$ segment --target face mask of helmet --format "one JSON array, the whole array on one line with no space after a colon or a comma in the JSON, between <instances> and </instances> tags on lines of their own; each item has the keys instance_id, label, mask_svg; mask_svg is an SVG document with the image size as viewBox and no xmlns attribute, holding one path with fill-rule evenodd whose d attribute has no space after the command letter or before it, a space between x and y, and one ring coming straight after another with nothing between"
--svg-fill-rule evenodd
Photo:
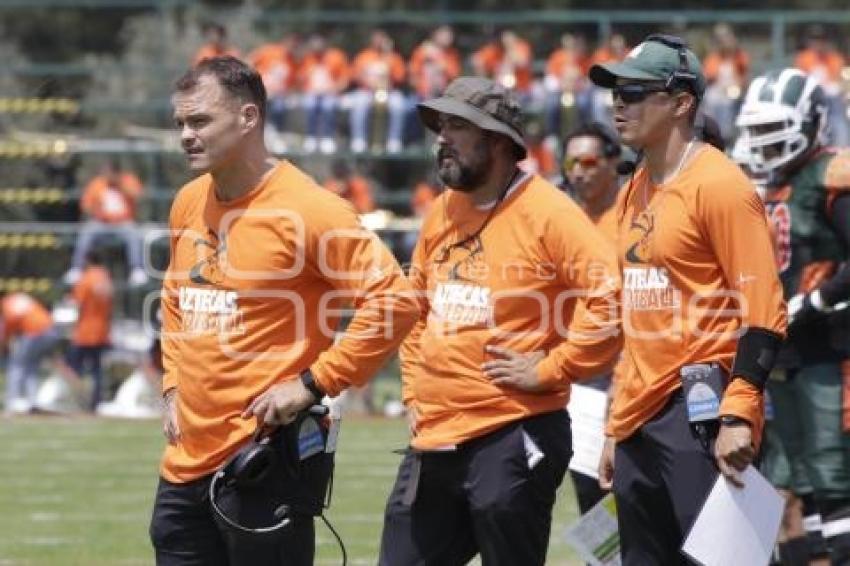
<instances>
[{"instance_id":1,"label":"face mask of helmet","mask_svg":"<svg viewBox=\"0 0 850 566\"><path fill-rule=\"evenodd\" d=\"M826 106L822 89L814 79L795 69L786 69L780 72L773 72L754 80L749 89L736 123L741 132L732 156L748 170L755 179L759 179L769 186L780 184L796 167L809 150L820 145L825 123Z\"/></svg>"}]
</instances>

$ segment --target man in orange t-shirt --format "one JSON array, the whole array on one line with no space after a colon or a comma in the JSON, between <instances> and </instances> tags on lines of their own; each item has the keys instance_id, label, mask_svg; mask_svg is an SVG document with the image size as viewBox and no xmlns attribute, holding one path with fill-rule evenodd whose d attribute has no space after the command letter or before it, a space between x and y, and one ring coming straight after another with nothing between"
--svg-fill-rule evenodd
<instances>
[{"instance_id":1,"label":"man in orange t-shirt","mask_svg":"<svg viewBox=\"0 0 850 566\"><path fill-rule=\"evenodd\" d=\"M102 370L101 361L103 353L109 347L113 294L112 278L104 265L101 254L93 250L86 255L86 266L81 277L72 290L71 297L78 309L79 315L71 340L72 347L68 355L68 363L78 376L82 376L85 371L90 369L94 386L89 408L94 412L102 399Z\"/></svg>"},{"instance_id":2,"label":"man in orange t-shirt","mask_svg":"<svg viewBox=\"0 0 850 566\"><path fill-rule=\"evenodd\" d=\"M348 88L351 77L351 71L348 57L342 50L329 46L323 36L317 34L310 37L307 44L306 52L298 68L298 85L303 94L302 101L306 117L306 135L303 148L305 152L311 153L319 150L323 153L330 154L336 152L336 115L343 92Z\"/></svg>"},{"instance_id":3,"label":"man in orange t-shirt","mask_svg":"<svg viewBox=\"0 0 850 566\"><path fill-rule=\"evenodd\" d=\"M404 95L399 88L404 84L406 73L404 61L394 49L393 41L384 30L374 30L371 35L369 46L357 55L353 64L353 76L358 88L349 95L351 108L350 115L351 150L355 153L363 153L368 147L370 128L370 119L378 116L377 112L383 112L387 116L385 148L389 153L401 152L404 121L407 106Z\"/></svg>"},{"instance_id":4,"label":"man in orange t-shirt","mask_svg":"<svg viewBox=\"0 0 850 566\"><path fill-rule=\"evenodd\" d=\"M173 202L170 217L170 260L162 291L162 342L165 449L150 530L158 564L227 564L231 566L281 564L312 565L315 547L313 515L301 512L291 499L274 510L274 523L289 518L288 526L266 536L248 536L223 522L210 505L213 475L265 426L289 425L300 412L327 396L334 397L352 385L363 385L379 368L413 326L418 312L411 288L393 257L377 237L361 226L351 204L325 190L290 163L272 159L263 142L265 91L258 73L235 58L216 58L200 63L178 80L173 98L174 114L190 169L199 176L180 189ZM268 526L271 518L260 513L284 486L276 484L273 472L241 497L240 482L252 479L233 470L238 507L230 510L229 519L243 525ZM344 307L354 306L354 315L341 339L334 339Z\"/></svg>"},{"instance_id":5,"label":"man in orange t-shirt","mask_svg":"<svg viewBox=\"0 0 850 566\"><path fill-rule=\"evenodd\" d=\"M706 84L698 59L679 37L652 34L621 62L592 66L589 79L602 88L613 89L615 120L622 142L644 155L639 167L621 192L617 206L618 233L617 252L623 273L622 314L625 339L625 366L618 376L606 431L608 437L600 466L600 485L613 488L616 500L623 565L680 564L682 544L719 473L736 485L740 474L754 459L763 427L763 390L785 332L786 316L763 205L749 180L724 154L695 138L695 114Z\"/></svg>"},{"instance_id":6,"label":"man in orange t-shirt","mask_svg":"<svg viewBox=\"0 0 850 566\"><path fill-rule=\"evenodd\" d=\"M26 413L35 408L40 364L46 357L50 355L60 339L49 313L41 304L28 294L20 292L5 295L0 302L0 353L6 354L11 345L11 350L8 354L6 372L6 389L4 403L4 414ZM10 344L14 338L15 344Z\"/></svg>"},{"instance_id":7,"label":"man in orange t-shirt","mask_svg":"<svg viewBox=\"0 0 850 566\"><path fill-rule=\"evenodd\" d=\"M542 177L522 172L517 165L525 156L520 106L514 94L490 79L462 76L451 83L442 97L419 104L420 119L438 136L437 173L447 187L426 218L412 260L410 279L422 295L420 320L401 348L403 395L413 435L387 503L379 564L465 564L479 553L484 564L544 565L555 498L572 453L569 417L565 410L572 381L591 377L612 365L621 344L617 314L618 282L613 252L574 202Z\"/></svg>"},{"instance_id":8,"label":"man in orange t-shirt","mask_svg":"<svg viewBox=\"0 0 850 566\"><path fill-rule=\"evenodd\" d=\"M84 189L79 206L86 218L82 226L74 249L71 268L64 276L65 284L74 285L80 277L86 255L102 237L113 235L124 241L128 265L130 269L129 279L130 285L142 285L148 280L142 264L142 245L135 222L135 211L136 203L143 190L142 183L134 173L121 170L116 162L108 161L103 165L99 174L91 179Z\"/></svg>"}]
</instances>

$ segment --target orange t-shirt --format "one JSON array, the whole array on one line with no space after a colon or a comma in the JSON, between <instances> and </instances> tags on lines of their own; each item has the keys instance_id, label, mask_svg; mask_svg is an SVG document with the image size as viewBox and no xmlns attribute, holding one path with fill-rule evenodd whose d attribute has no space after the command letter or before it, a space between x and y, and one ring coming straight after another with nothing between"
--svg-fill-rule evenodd
<instances>
[{"instance_id":1,"label":"orange t-shirt","mask_svg":"<svg viewBox=\"0 0 850 566\"><path fill-rule=\"evenodd\" d=\"M197 51L193 59L193 65L196 65L205 59L208 59L218 57L231 56L236 58L240 58L241 54L239 50L233 47L227 47L223 49L211 44L205 44Z\"/></svg>"},{"instance_id":2,"label":"orange t-shirt","mask_svg":"<svg viewBox=\"0 0 850 566\"><path fill-rule=\"evenodd\" d=\"M104 268L99 266L91 266L84 271L80 279L73 289L72 296L79 309L79 317L73 336L73 343L80 346L102 346L109 343L113 297L113 290L112 281L108 271Z\"/></svg>"},{"instance_id":3,"label":"orange t-shirt","mask_svg":"<svg viewBox=\"0 0 850 566\"><path fill-rule=\"evenodd\" d=\"M270 43L261 46L251 53L249 57L251 64L261 76L268 95L275 95L292 90L295 85L296 77L296 64L289 50L279 43Z\"/></svg>"},{"instance_id":4,"label":"orange t-shirt","mask_svg":"<svg viewBox=\"0 0 850 566\"><path fill-rule=\"evenodd\" d=\"M822 83L840 81L842 70L845 64L844 59L837 51L831 51L822 55L816 51L811 49L806 49L799 52L795 58L795 66L802 71L812 75Z\"/></svg>"},{"instance_id":5,"label":"orange t-shirt","mask_svg":"<svg viewBox=\"0 0 850 566\"><path fill-rule=\"evenodd\" d=\"M530 90L532 82L532 72L533 58L531 46L525 40L518 40L516 47L515 60L510 62L501 44L491 43L486 45L473 54L473 63L482 70L485 75L506 86L510 86L518 91L526 92ZM512 86L510 77L512 77L514 83Z\"/></svg>"},{"instance_id":6,"label":"orange t-shirt","mask_svg":"<svg viewBox=\"0 0 850 566\"><path fill-rule=\"evenodd\" d=\"M764 207L752 185L738 167L714 147L702 146L674 180L662 187L650 187L647 170L641 167L621 193L616 210L619 223L618 255L623 271L622 310L626 362L609 415L607 433L619 440L626 439L664 407L671 395L681 387L679 368L690 363L718 362L731 371L739 333L746 327L756 327L784 335L787 315L776 270ZM763 423L763 398L756 388L743 379L730 380L719 408L722 414L734 415L751 422L757 444Z\"/></svg>"},{"instance_id":7,"label":"orange t-shirt","mask_svg":"<svg viewBox=\"0 0 850 566\"><path fill-rule=\"evenodd\" d=\"M0 307L2 311L2 320L0 320L0 334L4 345L13 337L23 335L31 337L39 335L52 327L52 319L50 314L41 304L28 294L19 292L9 294L3 297Z\"/></svg>"},{"instance_id":8,"label":"orange t-shirt","mask_svg":"<svg viewBox=\"0 0 850 566\"><path fill-rule=\"evenodd\" d=\"M110 182L106 176L99 175L91 179L85 188L81 200L81 207L83 211L99 221L110 223L116 223L132 221L135 216L135 204L142 191L142 184L136 175L128 172L121 172L118 178L118 186Z\"/></svg>"},{"instance_id":9,"label":"orange t-shirt","mask_svg":"<svg viewBox=\"0 0 850 566\"><path fill-rule=\"evenodd\" d=\"M375 234L363 228L349 203L325 190L288 162L279 163L255 189L231 202L217 200L210 175L202 175L182 188L174 200L170 218L171 258L162 292L164 391L177 387L177 418L183 434L178 444L166 446L160 473L170 482L186 482L211 473L255 432L256 422L239 416L250 402L274 384L292 379L309 366L320 388L333 397L348 386L366 383L414 325L418 311L412 290L396 261ZM335 343L335 332L345 306L353 304L356 311L343 337Z\"/></svg>"},{"instance_id":10,"label":"orange t-shirt","mask_svg":"<svg viewBox=\"0 0 850 566\"><path fill-rule=\"evenodd\" d=\"M351 71L348 59L344 52L335 48L329 48L322 55L310 54L306 55L299 66L298 73L299 82L304 92L314 94L338 94L347 88L351 75Z\"/></svg>"},{"instance_id":11,"label":"orange t-shirt","mask_svg":"<svg viewBox=\"0 0 850 566\"><path fill-rule=\"evenodd\" d=\"M429 42L425 42L417 47L412 53L409 65L410 82L418 95L424 99L430 98L441 94L452 80L459 76L462 68L460 56L455 48L444 49L435 46Z\"/></svg>"},{"instance_id":12,"label":"orange t-shirt","mask_svg":"<svg viewBox=\"0 0 850 566\"><path fill-rule=\"evenodd\" d=\"M375 208L371 186L367 179L359 175L353 175L347 179L342 180L335 178L328 178L323 185L327 189L352 203L356 211L361 214L373 211Z\"/></svg>"},{"instance_id":13,"label":"orange t-shirt","mask_svg":"<svg viewBox=\"0 0 850 566\"><path fill-rule=\"evenodd\" d=\"M410 277L415 289L424 293L420 321L401 347L403 400L414 405L418 416L413 446L420 449L436 449L481 436L508 423L535 414L563 409L567 404L571 381L593 377L611 368L622 343L618 327L617 308L618 281L614 253L577 204L540 176L525 175L515 184L478 238L463 246L452 246L480 229L491 210L479 208L462 191L448 190L438 198L425 221L413 255ZM522 353L544 350L548 353L536 368L546 393L531 393L492 384L481 371L486 345L497 345Z\"/></svg>"},{"instance_id":14,"label":"orange t-shirt","mask_svg":"<svg viewBox=\"0 0 850 566\"><path fill-rule=\"evenodd\" d=\"M354 68L354 75L360 87L372 90L376 90L381 88L388 89L402 85L405 79L406 73L404 61L399 54L394 52L384 53L368 48L360 52L356 57L353 64Z\"/></svg>"}]
</instances>

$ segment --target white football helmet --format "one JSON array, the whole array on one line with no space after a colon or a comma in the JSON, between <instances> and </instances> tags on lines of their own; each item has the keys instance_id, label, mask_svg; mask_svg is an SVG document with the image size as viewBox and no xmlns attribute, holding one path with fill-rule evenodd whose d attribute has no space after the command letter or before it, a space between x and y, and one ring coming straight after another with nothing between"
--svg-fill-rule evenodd
<instances>
[{"instance_id":1,"label":"white football helmet","mask_svg":"<svg viewBox=\"0 0 850 566\"><path fill-rule=\"evenodd\" d=\"M749 87L736 123L740 130L740 134L733 150L733 158L756 178L763 178L769 186L782 178L808 150L822 144L826 122L827 107L823 90L814 78L796 69L788 68L779 71L773 71L755 79Z\"/></svg>"}]
</instances>

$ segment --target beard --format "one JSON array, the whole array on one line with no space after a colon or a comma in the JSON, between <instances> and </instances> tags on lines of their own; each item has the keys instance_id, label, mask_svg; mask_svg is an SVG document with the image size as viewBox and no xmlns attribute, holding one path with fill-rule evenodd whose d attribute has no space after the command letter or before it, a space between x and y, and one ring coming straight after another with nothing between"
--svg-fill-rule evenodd
<instances>
[{"instance_id":1,"label":"beard","mask_svg":"<svg viewBox=\"0 0 850 566\"><path fill-rule=\"evenodd\" d=\"M465 160L453 150L443 147L438 151L438 175L440 179L447 187L464 192L472 192L484 184L492 170L492 159L488 146L483 142L475 146L471 155Z\"/></svg>"}]
</instances>

